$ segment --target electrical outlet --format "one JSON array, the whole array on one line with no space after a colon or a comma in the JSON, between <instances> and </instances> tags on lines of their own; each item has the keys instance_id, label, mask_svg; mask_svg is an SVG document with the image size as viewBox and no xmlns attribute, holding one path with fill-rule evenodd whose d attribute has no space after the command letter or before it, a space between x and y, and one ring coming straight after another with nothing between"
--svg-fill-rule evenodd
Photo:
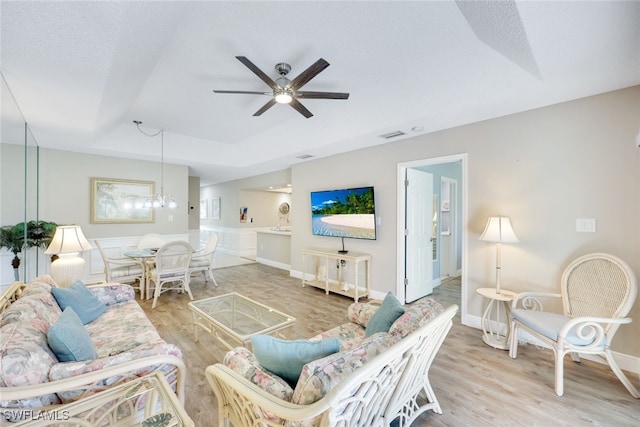
<instances>
[{"instance_id":1,"label":"electrical outlet","mask_svg":"<svg viewBox=\"0 0 640 427\"><path fill-rule=\"evenodd\" d=\"M580 218L576 219L576 232L596 232L596 219L594 218Z\"/></svg>"}]
</instances>

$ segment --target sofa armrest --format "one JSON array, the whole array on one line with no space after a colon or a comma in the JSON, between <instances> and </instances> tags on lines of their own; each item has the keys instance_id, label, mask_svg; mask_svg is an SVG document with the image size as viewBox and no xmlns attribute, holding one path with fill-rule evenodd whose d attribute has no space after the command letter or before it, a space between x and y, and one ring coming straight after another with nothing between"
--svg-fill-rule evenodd
<instances>
[{"instance_id":1,"label":"sofa armrest","mask_svg":"<svg viewBox=\"0 0 640 427\"><path fill-rule=\"evenodd\" d=\"M207 367L205 371L205 375L215 395L218 406L218 419L216 425L222 426L229 425L228 421L233 425L241 426L249 424L254 425L317 425L312 422L330 409L332 401L324 400L312 405L296 405L278 398L268 393L231 368L218 363Z\"/></svg>"},{"instance_id":2,"label":"sofa armrest","mask_svg":"<svg viewBox=\"0 0 640 427\"><path fill-rule=\"evenodd\" d=\"M86 287L103 303L107 306L135 299L135 293L132 287L126 284L112 283L105 283L107 284L91 285Z\"/></svg>"},{"instance_id":3,"label":"sofa armrest","mask_svg":"<svg viewBox=\"0 0 640 427\"><path fill-rule=\"evenodd\" d=\"M290 401L294 391L288 383L278 376L262 368L251 351L243 347L238 347L226 353L223 362L224 365L248 380L255 385L269 394L285 401Z\"/></svg>"},{"instance_id":4,"label":"sofa armrest","mask_svg":"<svg viewBox=\"0 0 640 427\"><path fill-rule=\"evenodd\" d=\"M373 315L379 306L366 303L353 303L348 307L347 312L348 318L350 322L360 325L365 328Z\"/></svg>"},{"instance_id":5,"label":"sofa armrest","mask_svg":"<svg viewBox=\"0 0 640 427\"><path fill-rule=\"evenodd\" d=\"M0 393L2 397L3 407L12 407L3 404L7 402L17 401L53 393L60 394L76 391L80 394L78 399L132 378L132 373L146 370L150 367L160 365L173 367L176 373L175 379L168 379L171 385L175 387L176 393L181 403L184 403L184 395L186 372L186 368L182 359L173 355L156 355L132 360L125 363L113 365L102 369L39 384L13 387L0 387Z\"/></svg>"}]
</instances>

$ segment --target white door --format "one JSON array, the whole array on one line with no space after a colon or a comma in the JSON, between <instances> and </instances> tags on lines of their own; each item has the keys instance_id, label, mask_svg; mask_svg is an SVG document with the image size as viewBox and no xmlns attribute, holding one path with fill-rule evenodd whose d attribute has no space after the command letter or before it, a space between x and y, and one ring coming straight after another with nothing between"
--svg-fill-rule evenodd
<instances>
[{"instance_id":1,"label":"white door","mask_svg":"<svg viewBox=\"0 0 640 427\"><path fill-rule=\"evenodd\" d=\"M406 262L405 269L405 298L406 302L414 301L433 292L433 271L432 267L433 255L433 234L432 230L433 222L433 175L416 169L407 168L406 173L406 209L405 232L405 258Z\"/></svg>"}]
</instances>

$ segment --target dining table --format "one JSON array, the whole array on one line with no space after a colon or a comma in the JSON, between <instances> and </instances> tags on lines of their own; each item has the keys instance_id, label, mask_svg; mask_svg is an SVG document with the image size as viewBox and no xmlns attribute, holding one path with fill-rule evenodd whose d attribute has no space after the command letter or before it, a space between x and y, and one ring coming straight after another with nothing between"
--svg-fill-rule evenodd
<instances>
[{"instance_id":1,"label":"dining table","mask_svg":"<svg viewBox=\"0 0 640 427\"><path fill-rule=\"evenodd\" d=\"M144 270L143 272L145 281L145 287L144 294L141 298L151 299L150 292L149 275L149 271L153 269L155 265L154 259L156 255L158 248L145 248L143 249L139 249L124 251L123 255L136 260L142 262Z\"/></svg>"}]
</instances>

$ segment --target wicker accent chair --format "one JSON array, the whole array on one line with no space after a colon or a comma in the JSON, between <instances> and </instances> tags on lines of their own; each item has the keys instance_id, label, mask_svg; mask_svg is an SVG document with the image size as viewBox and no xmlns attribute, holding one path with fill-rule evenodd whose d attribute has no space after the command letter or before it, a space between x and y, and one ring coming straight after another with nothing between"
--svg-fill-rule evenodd
<instances>
[{"instance_id":1,"label":"wicker accent chair","mask_svg":"<svg viewBox=\"0 0 640 427\"><path fill-rule=\"evenodd\" d=\"M166 243L158 249L154 261L156 266L148 272L148 295L153 291L153 300L152 309L156 307L159 296L164 292L170 290L186 291L192 301L194 299L189 286L189 265L192 255L192 247L188 242L182 241L174 241Z\"/></svg>"},{"instance_id":2,"label":"wicker accent chair","mask_svg":"<svg viewBox=\"0 0 640 427\"><path fill-rule=\"evenodd\" d=\"M568 265L561 278L561 294L528 292L519 294L512 302L512 327L510 347L510 357L517 358L518 332L521 329L535 337L553 350L555 357L555 391L558 396L563 396L563 367L564 357L569 353L575 362L580 362L579 353L602 356L633 397L640 398L640 394L616 363L610 348L614 336L621 325L631 323L632 318L626 317L633 305L637 295L637 280L631 268L622 260L612 255L601 253L594 253L580 257ZM564 314L545 312L539 298L553 298L562 300Z\"/></svg>"},{"instance_id":3,"label":"wicker accent chair","mask_svg":"<svg viewBox=\"0 0 640 427\"><path fill-rule=\"evenodd\" d=\"M139 290L141 299L145 298L146 283L145 278L146 271L143 262L129 257L109 257L99 241L95 240L95 244L99 251L103 260L104 265L105 279L107 283L115 282L120 283L130 283L135 284L137 281L137 286L133 285L132 287Z\"/></svg>"},{"instance_id":4,"label":"wicker accent chair","mask_svg":"<svg viewBox=\"0 0 640 427\"><path fill-rule=\"evenodd\" d=\"M276 397L223 364L210 365L204 373L214 392L218 403L218 427L241 426L339 426L344 427L359 426L364 427L389 426L395 419L399 426L408 426L423 412L430 409L441 412L428 380L427 371L452 325L452 319L459 308L453 304L437 316L350 373L319 400L307 405L295 404ZM421 392L426 393L429 403L419 407L415 400Z\"/></svg>"},{"instance_id":5,"label":"wicker accent chair","mask_svg":"<svg viewBox=\"0 0 640 427\"><path fill-rule=\"evenodd\" d=\"M190 274L202 272L205 278L205 282L207 281L207 277L211 278L215 286L219 287L213 275L213 257L214 257L218 242L218 236L214 233L209 238L204 248L200 251L194 253L189 266Z\"/></svg>"}]
</instances>

